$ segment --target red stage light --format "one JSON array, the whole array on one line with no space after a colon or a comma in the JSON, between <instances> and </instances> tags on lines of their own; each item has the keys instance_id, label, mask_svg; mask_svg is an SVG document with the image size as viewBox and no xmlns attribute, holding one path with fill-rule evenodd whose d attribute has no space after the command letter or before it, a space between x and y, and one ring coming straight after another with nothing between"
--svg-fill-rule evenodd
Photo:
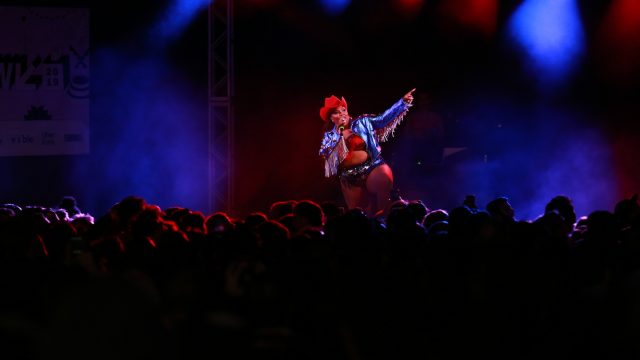
<instances>
[{"instance_id":1,"label":"red stage light","mask_svg":"<svg viewBox=\"0 0 640 360\"><path fill-rule=\"evenodd\" d=\"M636 0L616 0L611 5L601 27L598 39L599 57L608 74L614 78L623 81L640 70L640 1Z\"/></svg>"},{"instance_id":2,"label":"red stage light","mask_svg":"<svg viewBox=\"0 0 640 360\"><path fill-rule=\"evenodd\" d=\"M613 3L606 21L610 27L611 34L616 40L634 43L640 38L640 1L634 0L618 0Z\"/></svg>"},{"instance_id":3,"label":"red stage light","mask_svg":"<svg viewBox=\"0 0 640 360\"><path fill-rule=\"evenodd\" d=\"M395 9L402 13L406 15L416 15L422 8L424 4L424 0L394 0L393 5Z\"/></svg>"},{"instance_id":4,"label":"red stage light","mask_svg":"<svg viewBox=\"0 0 640 360\"><path fill-rule=\"evenodd\" d=\"M497 20L498 0L448 0L441 3L441 10L445 15L449 16L459 23L463 25L478 29L486 36L491 36L495 34L497 26Z\"/></svg>"}]
</instances>

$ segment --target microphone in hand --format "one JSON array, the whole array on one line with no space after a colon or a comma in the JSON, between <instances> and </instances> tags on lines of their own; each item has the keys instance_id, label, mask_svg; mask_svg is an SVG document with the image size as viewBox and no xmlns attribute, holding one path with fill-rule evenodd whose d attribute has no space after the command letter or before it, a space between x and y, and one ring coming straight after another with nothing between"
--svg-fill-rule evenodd
<instances>
[{"instance_id":1,"label":"microphone in hand","mask_svg":"<svg viewBox=\"0 0 640 360\"><path fill-rule=\"evenodd\" d=\"M340 133L341 135L343 131L344 131L345 127L346 126L342 125L338 127L338 129Z\"/></svg>"}]
</instances>

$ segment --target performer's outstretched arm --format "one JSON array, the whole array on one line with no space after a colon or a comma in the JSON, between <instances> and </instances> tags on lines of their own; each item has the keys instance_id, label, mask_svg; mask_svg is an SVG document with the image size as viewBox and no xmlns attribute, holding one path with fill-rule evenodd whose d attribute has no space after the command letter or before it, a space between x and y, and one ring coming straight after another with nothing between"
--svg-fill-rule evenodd
<instances>
[{"instance_id":1,"label":"performer's outstretched arm","mask_svg":"<svg viewBox=\"0 0 640 360\"><path fill-rule=\"evenodd\" d=\"M410 91L383 113L379 115L371 117L370 120L379 142L383 142L387 140L391 134L392 136L396 127L402 120L407 111L412 105L413 97L412 93L416 90L415 88Z\"/></svg>"}]
</instances>

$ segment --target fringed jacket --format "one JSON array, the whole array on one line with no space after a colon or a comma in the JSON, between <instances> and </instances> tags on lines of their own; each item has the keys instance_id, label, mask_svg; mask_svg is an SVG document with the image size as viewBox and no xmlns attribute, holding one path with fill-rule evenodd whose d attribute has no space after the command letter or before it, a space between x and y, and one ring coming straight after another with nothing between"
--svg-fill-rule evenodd
<instances>
[{"instance_id":1,"label":"fringed jacket","mask_svg":"<svg viewBox=\"0 0 640 360\"><path fill-rule=\"evenodd\" d=\"M402 120L411 105L406 103L401 99L380 115L363 115L351 120L351 130L362 138L366 145L366 150L369 154L370 159L377 159L381 151L379 144L386 141L394 135L394 131L396 127ZM329 177L337 174L339 165L347 156L348 150L344 141L334 126L332 130L325 133L321 145L319 153L325 160L325 177Z\"/></svg>"}]
</instances>

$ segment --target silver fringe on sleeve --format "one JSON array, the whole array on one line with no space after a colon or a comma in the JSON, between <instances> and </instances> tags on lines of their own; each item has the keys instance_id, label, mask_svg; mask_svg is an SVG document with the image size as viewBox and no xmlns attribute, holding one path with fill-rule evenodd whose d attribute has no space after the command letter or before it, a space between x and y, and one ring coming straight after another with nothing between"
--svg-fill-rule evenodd
<instances>
[{"instance_id":1,"label":"silver fringe on sleeve","mask_svg":"<svg viewBox=\"0 0 640 360\"><path fill-rule=\"evenodd\" d=\"M395 130L397 126L401 123L409 108L403 111L394 119L390 123L384 127L377 130L375 130L375 134L378 141L382 143L387 141L389 138L394 136Z\"/></svg>"},{"instance_id":2,"label":"silver fringe on sleeve","mask_svg":"<svg viewBox=\"0 0 640 360\"><path fill-rule=\"evenodd\" d=\"M348 153L348 149L345 142L344 138L340 137L340 139L334 148L329 155L325 160L325 177L330 177L338 173L338 168L340 164L346 157Z\"/></svg>"}]
</instances>

